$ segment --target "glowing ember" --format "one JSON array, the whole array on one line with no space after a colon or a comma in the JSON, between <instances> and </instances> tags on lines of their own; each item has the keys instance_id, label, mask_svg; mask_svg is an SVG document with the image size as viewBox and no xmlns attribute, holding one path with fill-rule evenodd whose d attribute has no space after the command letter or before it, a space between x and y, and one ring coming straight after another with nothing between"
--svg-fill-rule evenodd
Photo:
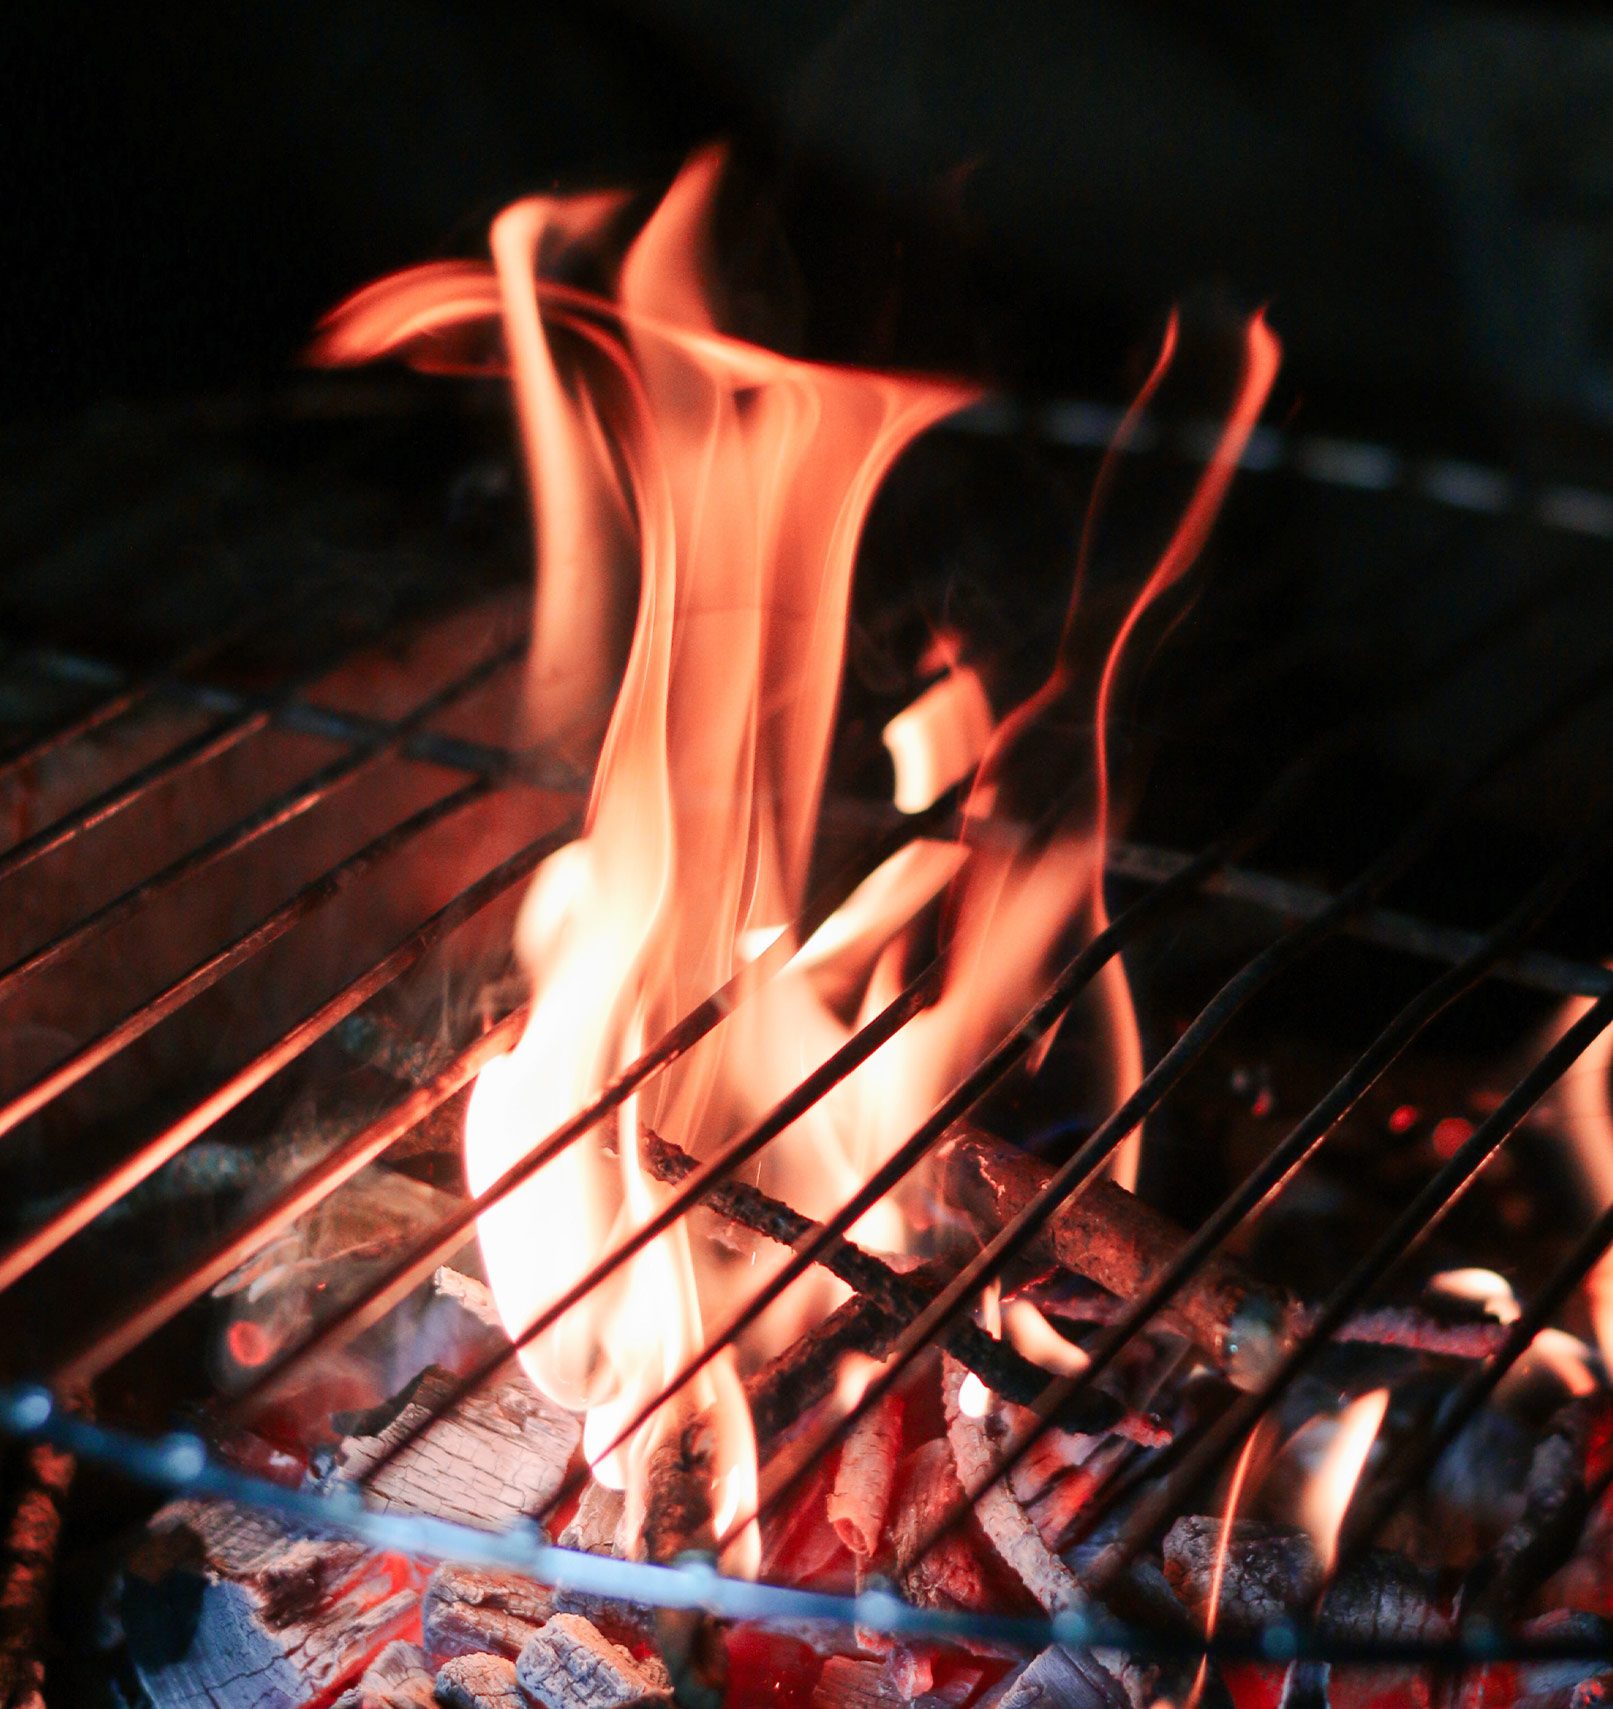
<instances>
[{"instance_id":1,"label":"glowing ember","mask_svg":"<svg viewBox=\"0 0 1613 1709\"><path fill-rule=\"evenodd\" d=\"M644 1126L702 1157L773 1105L903 987L939 910L944 963L936 1001L767 1149L758 1182L815 1218L833 1213L1016 1021L1072 941L1103 928L1102 849L1109 829L1107 723L1127 642L1145 610L1183 575L1202 544L1273 379L1278 344L1258 317L1248 329L1243 378L1228 420L1171 540L1103 654L1096 690L1073 669L1074 602L1049 684L996 727L983 685L944 636L925 665L936 680L885 729L899 810L915 812L975 773L962 841L915 841L878 868L804 945L790 935L801 912L840 686L854 561L863 524L887 469L919 433L974 396L965 385L807 364L723 335L702 261L722 161L713 151L693 158L613 268L619 197L532 198L501 213L492 230L493 266L451 262L408 270L359 292L322 326L315 359L348 363L393 353L436 372L507 370L515 388L536 525L538 568L529 713L537 733L582 727L619 673L582 836L539 869L518 921L517 948L532 982L531 1021L517 1048L482 1071L466 1120L466 1180L479 1193L550 1135L677 1020L771 946L770 977L712 1034L622 1107L612 1130L585 1134L480 1219L479 1235L502 1318L516 1335L665 1199L639 1163ZM618 1448L612 1442L698 1346L710 1314L783 1259L696 1243L681 1225L659 1237L521 1351L526 1371L551 1397L587 1414L583 1443L598 1477L628 1492L627 1534L639 1535L647 1464L656 1444L698 1410L710 1422L713 1534L754 1507L758 1472L736 1363L783 1347L844 1295L838 1283L805 1277L687 1389ZM1024 742L1075 693L1097 734L1093 794L1054 826L976 836ZM1099 980L1095 1018L1119 1097L1135 1086L1143 1065L1123 967L1115 960ZM1006 1323L1014 1343L1052 1371L1078 1369L1082 1355L1025 1304ZM912 1226L895 1194L861 1219L855 1237L892 1252L906 1248ZM606 296L555 282L554 270L583 258L613 278ZM1173 358L1175 324L1124 432L1129 434ZM753 1527L724 1558L741 1570L757 1559Z\"/></svg>"}]
</instances>

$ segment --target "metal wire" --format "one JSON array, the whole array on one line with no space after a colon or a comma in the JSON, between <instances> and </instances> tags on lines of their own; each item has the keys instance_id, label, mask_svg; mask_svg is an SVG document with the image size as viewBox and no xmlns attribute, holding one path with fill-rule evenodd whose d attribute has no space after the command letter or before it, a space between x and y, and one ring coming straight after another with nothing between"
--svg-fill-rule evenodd
<instances>
[{"instance_id":1,"label":"metal wire","mask_svg":"<svg viewBox=\"0 0 1613 1709\"><path fill-rule=\"evenodd\" d=\"M823 1450L845 1437L894 1386L909 1364L928 1347L951 1314L962 1309L1037 1237L1060 1205L1089 1185L1121 1144L1175 1087L1208 1046L1247 1003L1323 939L1353 910L1373 900L1432 845L1460 805L1500 770L1607 687L1607 670L1592 673L1542 715L1520 727L1431 801L1395 843L1338 894L1328 911L1299 923L1246 964L1217 992L1118 1109L1112 1113L896 1339L881 1369L857 1402L833 1426ZM774 1510L792 1495L809 1469L805 1462L764 1501L758 1514ZM1331 1334L1345 1314L1310 1333L1320 1341ZM850 1203L863 1209L876 1200L858 1193Z\"/></svg>"},{"instance_id":2,"label":"metal wire","mask_svg":"<svg viewBox=\"0 0 1613 1709\"><path fill-rule=\"evenodd\" d=\"M918 1559L958 1525L985 1492L1014 1471L1068 1404L1097 1381L1134 1337L1172 1301L1183 1286L1240 1224L1282 1190L1342 1119L1428 1026L1460 997L1472 989L1535 928L1581 876L1605 838L1605 831L1585 836L1461 961L1421 990L1392 1019L1333 1085L1190 1237L1158 1276L1086 1350L1089 1363L1081 1373L1052 1381L1028 1412L1032 1415L984 1477L966 1488L965 1497L914 1549Z\"/></svg>"}]
</instances>

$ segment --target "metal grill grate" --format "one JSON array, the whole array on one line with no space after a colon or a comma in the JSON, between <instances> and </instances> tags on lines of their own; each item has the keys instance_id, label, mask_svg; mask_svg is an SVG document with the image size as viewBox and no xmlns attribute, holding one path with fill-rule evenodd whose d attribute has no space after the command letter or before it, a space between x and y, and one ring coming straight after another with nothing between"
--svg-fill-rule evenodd
<instances>
[{"instance_id":1,"label":"metal grill grate","mask_svg":"<svg viewBox=\"0 0 1613 1709\"><path fill-rule=\"evenodd\" d=\"M1170 1096L1234 1016L1327 939L1344 934L1436 966L1433 976L1188 1241L1166 1272L1101 1334L1083 1375L1048 1382L1026 1400L1044 1425L1094 1396L1097 1379L1250 1214L1293 1175L1343 1116L1450 1005L1488 979L1595 1001L1401 1210L1287 1344L1271 1348L1271 1370L1222 1415L1124 1463L1083 1515L1087 1528L1140 1489L1143 1498L1089 1575L1094 1593L1115 1582L1371 1296L1409 1246L1425 1235L1613 1016L1613 975L1529 946L1550 911L1605 850L1608 825L1599 821L1486 933L1455 931L1382 906L1384 892L1456 826L1475 792L1609 686L1604 671L1573 687L1425 807L1384 853L1334 893L1244 865L1337 757L1331 748L1282 781L1239 827L1197 853L1122 842L1110 850L1110 874L1140 891L864 1188L823 1224L807 1226L790 1261L627 1428L633 1429L813 1263L878 1281L878 1261L849 1245L848 1230L1033 1051L1104 964L1191 897L1230 899L1266 912L1275 934L1201 1009L1140 1084L979 1254L921 1301L876 1382L812 1455L826 1453L923 1351L967 1324L975 1300L1138 1125ZM561 823L490 864L341 986L0 1248L0 1293L11 1290L484 911L515 894L543 857L575 833L584 783L565 765L433 729L441 716L519 662L520 637L500 642L402 716L382 721L320 706L307 691L352 642L266 693L216 687L200 679L222 637L147 678L130 677L89 657L42 649L13 662L93 697L0 761L16 774L159 701L184 705L206 719L200 729L0 854L0 879L18 893L36 867L268 727L339 743L338 756L50 935L0 971L0 999L333 797L372 768L401 757L453 773L450 789L344 856L0 1103L0 1136L9 1135L359 882L375 879L475 802L534 788L572 809ZM850 1597L723 1578L706 1562L657 1567L554 1548L534 1523L498 1533L366 1508L358 1488L288 1490L230 1467L193 1434L150 1439L77 1416L72 1401L280 1233L448 1104L519 1034L527 1013L517 1005L468 1041L444 1049L409 1086L207 1243L0 1396L0 1428L52 1442L150 1483L269 1508L298 1523L339 1528L405 1553L511 1567L580 1591L727 1616L832 1622L941 1639L964 1632L1030 1646L1052 1640L1111 1645L1139 1654L1196 1654L1207 1646L1193 1632L1117 1622L1094 1606L1037 1619L913 1609L884 1586ZM403 1249L230 1402L240 1419L313 1359L379 1321L464 1242L476 1219L715 1029L787 963L784 937L691 1012L505 1177ZM740 1177L743 1166L920 1010L934 989L933 965L755 1126L699 1165L669 1164L674 1189L661 1213L600 1263L521 1338L531 1340L665 1226ZM1613 1239L1613 1216L1600 1218L1385 1476L1346 1539L1346 1552L1363 1548ZM1222 1633L1208 1643L1215 1654L1439 1663L1602 1653L1584 1634L1527 1638L1474 1623L1446 1643L1347 1640L1287 1624L1256 1638ZM794 936L801 943L880 859L911 837L957 829L955 797L914 818L843 808L866 831L857 863L822 880ZM457 1406L507 1364L510 1348L460 1378L442 1408ZM429 1419L391 1445L392 1459L436 1421ZM1007 1443L993 1479L1031 1445ZM783 1502L797 1479L785 1478L768 1499ZM572 1486L531 1520L548 1519Z\"/></svg>"}]
</instances>

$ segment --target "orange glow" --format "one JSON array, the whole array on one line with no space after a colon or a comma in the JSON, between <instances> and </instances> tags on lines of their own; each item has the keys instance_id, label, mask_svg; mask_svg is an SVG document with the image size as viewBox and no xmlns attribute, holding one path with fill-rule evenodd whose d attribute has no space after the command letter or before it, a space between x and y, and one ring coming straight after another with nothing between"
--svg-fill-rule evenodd
<instances>
[{"instance_id":1,"label":"orange glow","mask_svg":"<svg viewBox=\"0 0 1613 1709\"><path fill-rule=\"evenodd\" d=\"M1205 1612L1204 1635L1207 1644L1214 1637L1218 1623L1220 1598L1236 1518L1241 1504L1243 1491L1261 1433L1258 1425L1247 1438L1236 1462L1230 1480L1212 1567ZM1207 1680L1209 1655L1201 1657L1184 1709L1198 1709Z\"/></svg>"},{"instance_id":2,"label":"orange glow","mask_svg":"<svg viewBox=\"0 0 1613 1709\"><path fill-rule=\"evenodd\" d=\"M1613 1037L1605 1030L1596 1036L1559 1082L1552 1102L1591 1216L1613 1203L1613 1091L1609 1078L1613 1060ZM1583 1287L1603 1365L1613 1370L1613 1254L1604 1254L1590 1270ZM1571 998L1558 1013L1551 1029L1552 1038L1560 1036L1589 1009L1590 998Z\"/></svg>"},{"instance_id":3,"label":"orange glow","mask_svg":"<svg viewBox=\"0 0 1613 1709\"><path fill-rule=\"evenodd\" d=\"M1111 646L1097 696L1098 825L1039 839L1012 825L953 841L916 840L882 864L804 944L797 941L844 664L853 565L865 519L888 469L919 433L975 396L967 385L807 363L736 340L719 330L705 259L722 155L696 154L622 253L623 199L609 195L532 197L500 213L491 230L492 263L447 262L411 269L359 291L324 320L311 355L333 365L394 355L432 372L508 374L514 389L538 560L527 711L535 733L584 728L616 682L582 836L539 868L520 912L515 945L532 987L531 1019L517 1047L482 1070L468 1105L466 1183L479 1194L586 1104L650 1043L766 949L772 973L713 1033L479 1219L478 1236L503 1321L516 1336L667 1197L639 1161L646 1126L703 1158L774 1105L904 987L941 926L942 978L934 1002L765 1151L753 1179L814 1219L836 1211L1022 1014L1078 929L1099 929L1108 765L1103 733L1118 661L1139 616L1196 554L1271 381L1277 344L1256 320L1237 404L1176 532ZM756 1505L757 1467L739 1365L777 1352L845 1295L821 1273L802 1278L679 1398L617 1447L613 1439L701 1344L712 1313L776 1271L782 1255L709 1243L680 1222L522 1349L523 1368L550 1397L585 1414L584 1449L600 1479L627 1492L626 1533L639 1534L646 1465L659 1436L698 1408L712 1422L714 1536ZM919 811L981 766L968 808L974 830L993 803L992 752L1005 747L981 681L946 636L925 666L942 674L885 728L899 811ZM1124 973L1116 962L1101 989L1122 1094L1142 1071ZM1082 1356L1027 1304L1005 1316L1014 1343L1052 1371L1079 1369ZM890 1253L908 1248L921 1181L868 1211L852 1235ZM750 1571L759 1554L753 1525L724 1554L725 1566ZM611 283L599 294L556 279L576 263ZM1133 425L1169 364L1175 327L1130 420ZM1052 687L1013 715L1023 728Z\"/></svg>"},{"instance_id":4,"label":"orange glow","mask_svg":"<svg viewBox=\"0 0 1613 1709\"><path fill-rule=\"evenodd\" d=\"M990 706L976 672L961 666L941 678L887 724L882 736L895 770L894 804L903 813L916 813L931 805L946 789L968 777L982 756L994 726Z\"/></svg>"},{"instance_id":5,"label":"orange glow","mask_svg":"<svg viewBox=\"0 0 1613 1709\"><path fill-rule=\"evenodd\" d=\"M1387 1410L1389 1390L1379 1389L1363 1394L1346 1406L1336 1419L1332 1439L1300 1499L1298 1521L1310 1535L1324 1583L1330 1578L1337 1559L1338 1541L1343 1522Z\"/></svg>"}]
</instances>

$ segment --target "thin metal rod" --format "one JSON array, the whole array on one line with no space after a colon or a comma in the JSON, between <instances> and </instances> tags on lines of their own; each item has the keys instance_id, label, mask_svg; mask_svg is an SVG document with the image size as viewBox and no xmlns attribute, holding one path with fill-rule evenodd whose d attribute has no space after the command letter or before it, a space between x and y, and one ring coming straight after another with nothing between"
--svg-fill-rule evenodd
<instances>
[{"instance_id":1,"label":"thin metal rod","mask_svg":"<svg viewBox=\"0 0 1613 1709\"><path fill-rule=\"evenodd\" d=\"M313 703L294 693L269 705L256 696L215 685L167 676L154 686L163 698L191 708L217 714L268 709L272 724L289 732L354 746L386 737L392 727L387 721ZM454 770L489 775L501 781L558 792L587 790L588 777L563 761L541 750L518 750L430 730L418 730L407 739L403 750L408 758ZM116 683L126 680L123 671L87 656L52 652L45 662L55 675L66 680Z\"/></svg>"},{"instance_id":2,"label":"thin metal rod","mask_svg":"<svg viewBox=\"0 0 1613 1709\"><path fill-rule=\"evenodd\" d=\"M937 1107L857 1193L827 1220L718 1332L630 1419L601 1454L617 1450L744 1331L871 1208L908 1175L957 1121L1011 1073L1059 1021L1072 1001L1133 934L1167 912L1229 858L1268 834L1310 772L1308 765L1287 774L1237 831L1204 851L1169 880L1122 911L1074 957L1040 999L993 1050Z\"/></svg>"},{"instance_id":3,"label":"thin metal rod","mask_svg":"<svg viewBox=\"0 0 1613 1709\"><path fill-rule=\"evenodd\" d=\"M1613 1244L1613 1208L1612 1204L1599 1215L1507 1329L1504 1339L1490 1360L1469 1369L1451 1393L1432 1400L1388 1464L1352 1504L1340 1537L1335 1577L1367 1548L1414 1486L1429 1476L1442 1456L1520 1358Z\"/></svg>"},{"instance_id":4,"label":"thin metal rod","mask_svg":"<svg viewBox=\"0 0 1613 1709\"><path fill-rule=\"evenodd\" d=\"M1170 1473L1145 1495L1117 1541L1108 1547L1093 1572L1098 1582L1108 1582L1144 1548L1192 1489L1213 1470L1327 1346L1336 1328L1439 1222L1529 1112L1613 1019L1613 992L1596 1000L1561 1036L1425 1186L1407 1204L1318 1309L1308 1334L1280 1360L1269 1377L1257 1388L1242 1395L1199 1435L1186 1434L1161 1451L1148 1470L1153 1477Z\"/></svg>"},{"instance_id":5,"label":"thin metal rod","mask_svg":"<svg viewBox=\"0 0 1613 1709\"><path fill-rule=\"evenodd\" d=\"M0 970L0 1001L19 983L131 917L172 887L197 875L291 823L399 752L413 731L523 657L527 644L524 636L502 646L419 703L388 730L371 737L146 878L127 889Z\"/></svg>"},{"instance_id":6,"label":"thin metal rod","mask_svg":"<svg viewBox=\"0 0 1613 1709\"><path fill-rule=\"evenodd\" d=\"M215 658L273 613L273 606L265 603L247 616L196 643L186 644L160 671L147 675L112 671L113 683L108 691L67 713L55 726L22 739L0 756L0 777L44 761L49 754L115 722L162 693L162 685L173 677L197 669ZM55 651L34 649L16 662L41 675L61 678L52 667ZM306 591L291 602L290 612L307 599Z\"/></svg>"},{"instance_id":7,"label":"thin metal rod","mask_svg":"<svg viewBox=\"0 0 1613 1709\"><path fill-rule=\"evenodd\" d=\"M835 874L815 892L793 930L781 930L772 943L651 1044L607 1084L588 1105L555 1129L474 1199L459 1208L337 1312L265 1369L231 1406L231 1417L247 1419L262 1399L304 1363L380 1319L465 1238L482 1211L499 1202L631 1097L643 1084L687 1053L757 990L777 975L823 921L839 907L865 874L864 863ZM953 788L922 814L914 814L887 832L870 859L873 866L936 823L945 823L954 811L959 791Z\"/></svg>"},{"instance_id":8,"label":"thin metal rod","mask_svg":"<svg viewBox=\"0 0 1613 1709\"><path fill-rule=\"evenodd\" d=\"M299 690L332 669L347 649L333 645L320 654L318 663L300 673L292 684L273 697L259 702L244 702L242 710L218 718L76 808L37 830L0 854L0 883L128 808L155 787L215 760L266 728L274 719L276 706L289 702Z\"/></svg>"},{"instance_id":9,"label":"thin metal rod","mask_svg":"<svg viewBox=\"0 0 1613 1709\"><path fill-rule=\"evenodd\" d=\"M436 825L488 795L493 785L480 777L443 796L392 827L304 887L232 941L198 962L102 1033L81 1046L0 1105L0 1138L4 1137L123 1050L252 957L267 948L366 873Z\"/></svg>"},{"instance_id":10,"label":"thin metal rod","mask_svg":"<svg viewBox=\"0 0 1613 1709\"><path fill-rule=\"evenodd\" d=\"M1126 1306L1087 1351L1090 1363L1077 1375L1051 1381L1005 1449L913 1552L918 1559L960 1523L989 1489L1015 1469L1072 1400L1098 1380L1132 1339L1176 1297L1177 1293L1236 1228L1282 1190L1336 1126L1426 1028L1455 1001L1481 982L1494 963L1509 954L1543 919L1584 872L1602 836L1584 838L1458 964L1432 981L1398 1012L1351 1065L1183 1245L1150 1286Z\"/></svg>"},{"instance_id":11,"label":"thin metal rod","mask_svg":"<svg viewBox=\"0 0 1613 1709\"><path fill-rule=\"evenodd\" d=\"M504 1369L524 1349L695 1206L711 1188L751 1160L866 1061L922 1009L935 993L942 964L938 957L872 1019L798 1084L757 1123L711 1156L644 1221L523 1327L508 1345L496 1348L461 1375L438 1403L436 1412L399 1434L365 1472L368 1483L433 1427Z\"/></svg>"},{"instance_id":12,"label":"thin metal rod","mask_svg":"<svg viewBox=\"0 0 1613 1709\"><path fill-rule=\"evenodd\" d=\"M1563 1631L1499 1634L1487 1623L1462 1626L1444 1643L1380 1635L1354 1641L1308 1623L1253 1634L1224 1629L1208 1640L1190 1630L1162 1632L1074 1607L1049 1615L1008 1615L912 1606L887 1589L873 1586L854 1596L724 1576L697 1558L666 1566L557 1547L529 1524L493 1530L408 1512L365 1507L350 1484L317 1489L276 1484L217 1459L197 1436L180 1433L150 1440L78 1417L36 1385L0 1389L0 1432L21 1440L48 1441L125 1478L196 1498L226 1501L271 1515L294 1534L311 1528L348 1534L374 1547L414 1558L457 1561L521 1574L541 1583L619 1601L704 1612L729 1620L858 1627L936 1643L990 1640L1032 1653L1051 1643L1151 1657L1197 1660L1201 1655L1260 1662L1293 1655L1341 1663L1438 1666L1513 1660L1605 1661L1613 1656L1613 1642L1604 1623L1574 1623Z\"/></svg>"},{"instance_id":13,"label":"thin metal rod","mask_svg":"<svg viewBox=\"0 0 1613 1709\"><path fill-rule=\"evenodd\" d=\"M1109 1116L897 1338L878 1373L855 1404L832 1426L827 1446L842 1439L892 1389L910 1363L929 1345L946 1323L1038 1236L1060 1205L1087 1188L1120 1145L1171 1092L1215 1038L1256 995L1336 929L1351 912L1371 901L1427 851L1445 828L1452 814L1475 790L1605 687L1608 671L1594 671L1547 712L1521 726L1436 796L1393 844L1337 895L1330 909L1298 924L1239 969L1216 993L1122 1104ZM805 1462L792 1476L780 1482L756 1515L746 1515L729 1533L784 1502L810 1469Z\"/></svg>"},{"instance_id":14,"label":"thin metal rod","mask_svg":"<svg viewBox=\"0 0 1613 1709\"><path fill-rule=\"evenodd\" d=\"M313 1168L288 1183L241 1224L186 1263L181 1273L156 1285L104 1327L94 1331L66 1353L47 1379L56 1392L68 1393L99 1376L246 1261L281 1230L321 1202L465 1088L487 1062L510 1048L519 1037L529 1010L524 1006L511 1012L440 1067L430 1079L337 1144Z\"/></svg>"},{"instance_id":15,"label":"thin metal rod","mask_svg":"<svg viewBox=\"0 0 1613 1709\"><path fill-rule=\"evenodd\" d=\"M185 1113L108 1170L41 1223L0 1252L0 1292L9 1287L193 1141L348 1016L360 1008L471 917L528 877L544 857L577 834L574 820L523 847L438 909L363 973L317 1007Z\"/></svg>"}]
</instances>

